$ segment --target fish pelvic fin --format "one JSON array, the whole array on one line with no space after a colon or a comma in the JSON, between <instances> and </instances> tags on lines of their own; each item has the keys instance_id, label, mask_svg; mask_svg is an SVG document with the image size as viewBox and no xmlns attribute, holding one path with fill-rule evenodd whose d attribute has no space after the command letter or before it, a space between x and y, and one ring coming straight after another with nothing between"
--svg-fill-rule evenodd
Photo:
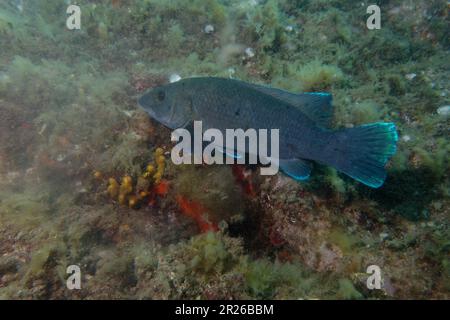
<instances>
[{"instance_id":1,"label":"fish pelvic fin","mask_svg":"<svg viewBox=\"0 0 450 320\"><path fill-rule=\"evenodd\" d=\"M396 148L398 137L395 124L379 122L360 126L353 128L341 130L334 133L332 142L328 148L327 153L328 163L340 171L360 182L372 188L378 188L382 186L386 178L385 166L387 162L396 152Z\"/></svg>"}]
</instances>

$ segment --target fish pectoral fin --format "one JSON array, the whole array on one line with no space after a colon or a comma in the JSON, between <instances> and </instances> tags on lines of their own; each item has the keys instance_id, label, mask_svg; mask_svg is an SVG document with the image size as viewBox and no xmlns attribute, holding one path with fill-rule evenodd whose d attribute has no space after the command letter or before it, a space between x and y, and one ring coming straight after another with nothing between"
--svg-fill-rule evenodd
<instances>
[{"instance_id":1,"label":"fish pectoral fin","mask_svg":"<svg viewBox=\"0 0 450 320\"><path fill-rule=\"evenodd\" d=\"M241 155L237 152L233 150L231 150L224 148L218 148L215 150L217 150L223 154L229 157L236 159L238 159L242 158L242 155Z\"/></svg>"},{"instance_id":2,"label":"fish pectoral fin","mask_svg":"<svg viewBox=\"0 0 450 320\"><path fill-rule=\"evenodd\" d=\"M298 181L303 181L309 179L312 168L312 164L310 161L301 159L280 159L279 165L281 170L287 175Z\"/></svg>"}]
</instances>

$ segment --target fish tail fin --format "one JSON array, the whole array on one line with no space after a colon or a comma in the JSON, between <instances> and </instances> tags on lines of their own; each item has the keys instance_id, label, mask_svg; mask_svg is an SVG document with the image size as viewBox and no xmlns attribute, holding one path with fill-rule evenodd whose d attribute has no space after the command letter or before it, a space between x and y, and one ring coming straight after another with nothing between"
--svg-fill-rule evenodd
<instances>
[{"instance_id":1,"label":"fish tail fin","mask_svg":"<svg viewBox=\"0 0 450 320\"><path fill-rule=\"evenodd\" d=\"M388 160L395 154L398 137L397 131L394 123L385 123L380 122L360 126L335 132L335 144L333 145L330 160L332 166L360 182L371 187L376 188L382 186L386 178L385 166Z\"/></svg>"}]
</instances>

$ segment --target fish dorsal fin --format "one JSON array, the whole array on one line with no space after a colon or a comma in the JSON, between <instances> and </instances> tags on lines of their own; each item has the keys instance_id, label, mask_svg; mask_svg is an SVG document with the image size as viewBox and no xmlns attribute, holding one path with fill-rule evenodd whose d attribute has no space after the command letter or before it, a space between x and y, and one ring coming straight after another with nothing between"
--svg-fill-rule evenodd
<instances>
[{"instance_id":1,"label":"fish dorsal fin","mask_svg":"<svg viewBox=\"0 0 450 320\"><path fill-rule=\"evenodd\" d=\"M333 115L332 98L331 94L324 92L316 92L296 94L284 90L271 88L267 86L251 84L245 84L261 92L272 96L298 108L313 121L318 125L325 128L329 128L331 124Z\"/></svg>"},{"instance_id":2,"label":"fish dorsal fin","mask_svg":"<svg viewBox=\"0 0 450 320\"><path fill-rule=\"evenodd\" d=\"M310 177L311 169L312 171L312 166L311 162L306 160L300 159L280 159L279 165L282 171L289 176L298 181L306 180Z\"/></svg>"},{"instance_id":3,"label":"fish dorsal fin","mask_svg":"<svg viewBox=\"0 0 450 320\"><path fill-rule=\"evenodd\" d=\"M313 92L309 93L297 94L298 101L304 101L300 108L306 115L318 125L324 128L330 128L333 118L332 94L327 93L317 92Z\"/></svg>"}]
</instances>

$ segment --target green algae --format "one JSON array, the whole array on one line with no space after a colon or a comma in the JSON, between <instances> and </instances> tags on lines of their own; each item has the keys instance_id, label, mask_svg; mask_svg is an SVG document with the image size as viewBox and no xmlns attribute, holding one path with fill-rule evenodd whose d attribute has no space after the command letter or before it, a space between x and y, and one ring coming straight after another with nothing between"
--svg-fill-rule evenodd
<instances>
[{"instance_id":1,"label":"green algae","mask_svg":"<svg viewBox=\"0 0 450 320\"><path fill-rule=\"evenodd\" d=\"M183 266L180 270L188 275L191 271L205 279L206 283L215 283L214 279L218 277L227 279L231 276L239 280L241 289L246 291L248 295L240 296L257 299L285 298L291 296L299 298L313 297L320 292L318 281L319 277L295 263L282 263L265 259L252 259L248 256L243 254L241 243L232 240L227 236L212 232L194 237L188 244L183 245L183 249L192 258L189 264Z\"/></svg>"},{"instance_id":2,"label":"green algae","mask_svg":"<svg viewBox=\"0 0 450 320\"><path fill-rule=\"evenodd\" d=\"M359 299L363 298L363 295L358 291L356 289L351 281L347 279L340 279L338 283L339 283L339 288L336 295L338 299L344 299L348 300L351 299Z\"/></svg>"},{"instance_id":3,"label":"green algae","mask_svg":"<svg viewBox=\"0 0 450 320\"><path fill-rule=\"evenodd\" d=\"M222 241L213 234L215 233L208 232L205 237L200 237L191 242L192 254L193 258L190 262L190 266L189 267L196 271L201 273L218 272L223 272L227 268L227 264L229 264L230 255L228 253ZM201 242L203 239L204 243Z\"/></svg>"},{"instance_id":4,"label":"green algae","mask_svg":"<svg viewBox=\"0 0 450 320\"><path fill-rule=\"evenodd\" d=\"M318 284L318 276L309 272L296 263L281 263L277 261L273 262L266 260L256 260L247 264L245 275L247 289L252 297L259 299L268 299L290 297L302 298L305 299L314 298L320 291Z\"/></svg>"},{"instance_id":5,"label":"green algae","mask_svg":"<svg viewBox=\"0 0 450 320\"><path fill-rule=\"evenodd\" d=\"M301 84L301 91L309 92L312 91L324 91L329 89L333 84L338 82L342 80L343 75L339 68L335 66L329 65L324 65L316 60L303 66L298 70L297 75L298 79Z\"/></svg>"}]
</instances>

